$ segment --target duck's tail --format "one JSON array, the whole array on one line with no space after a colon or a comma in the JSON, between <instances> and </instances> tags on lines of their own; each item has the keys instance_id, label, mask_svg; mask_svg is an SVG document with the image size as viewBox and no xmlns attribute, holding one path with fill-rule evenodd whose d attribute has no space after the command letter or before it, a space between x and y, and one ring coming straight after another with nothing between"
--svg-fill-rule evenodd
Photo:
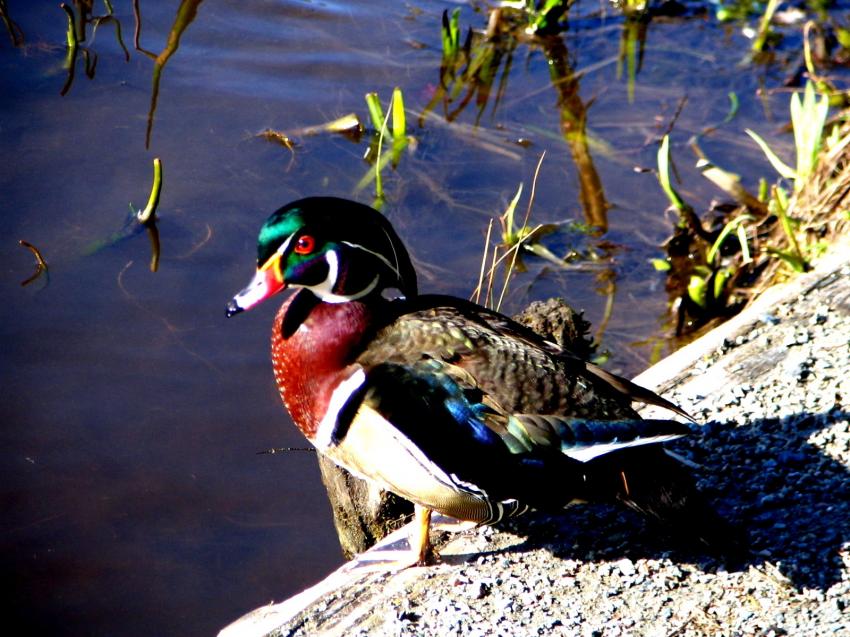
<instances>
[{"instance_id":1,"label":"duck's tail","mask_svg":"<svg viewBox=\"0 0 850 637\"><path fill-rule=\"evenodd\" d=\"M696 488L692 477L680 461L669 455L660 445L652 446L604 455L586 464L587 500L601 502L619 501L659 522L676 536L689 542L694 541L701 543L710 551L733 563L742 561L747 554L745 537L742 530L721 517Z\"/></svg>"}]
</instances>

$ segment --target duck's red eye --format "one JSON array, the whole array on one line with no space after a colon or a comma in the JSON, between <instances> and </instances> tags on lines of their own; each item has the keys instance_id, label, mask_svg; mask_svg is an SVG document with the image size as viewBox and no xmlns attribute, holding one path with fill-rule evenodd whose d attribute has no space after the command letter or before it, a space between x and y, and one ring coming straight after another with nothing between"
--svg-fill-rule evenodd
<instances>
[{"instance_id":1,"label":"duck's red eye","mask_svg":"<svg viewBox=\"0 0 850 637\"><path fill-rule=\"evenodd\" d=\"M315 248L316 243L315 238L309 235L302 235L297 240L293 251L298 254L310 254Z\"/></svg>"}]
</instances>

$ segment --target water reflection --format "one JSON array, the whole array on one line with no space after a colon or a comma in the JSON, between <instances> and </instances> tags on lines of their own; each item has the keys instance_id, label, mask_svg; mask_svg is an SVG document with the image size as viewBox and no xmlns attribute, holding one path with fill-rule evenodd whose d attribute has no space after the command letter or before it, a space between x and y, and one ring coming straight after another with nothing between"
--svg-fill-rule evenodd
<instances>
[{"instance_id":1,"label":"water reflection","mask_svg":"<svg viewBox=\"0 0 850 637\"><path fill-rule=\"evenodd\" d=\"M529 35L529 16L523 11L501 8L490 11L486 31L468 30L462 46L460 42L459 11L454 11L450 19L445 11L442 20L443 53L437 88L419 120L422 127L427 113L440 105L446 121L453 122L476 98L475 126L479 125L492 96L491 111L494 115L505 93L515 54L520 44L543 51L547 62L552 86L557 92L561 134L569 146L580 184L579 200L588 226L598 235L607 231L607 204L601 179L590 154L586 131L587 109L580 95L579 75L575 72L569 60L569 53L557 22L559 16L548 16L552 24L547 28L533 28L534 35Z\"/></svg>"},{"instance_id":2,"label":"water reflection","mask_svg":"<svg viewBox=\"0 0 850 637\"><path fill-rule=\"evenodd\" d=\"M32 244L24 240L19 240L19 244L32 252L36 259L36 269L33 274L21 282L22 287L28 285L43 275L44 284L45 288L49 281L49 275L48 266L40 251Z\"/></svg>"},{"instance_id":3,"label":"water reflection","mask_svg":"<svg viewBox=\"0 0 850 637\"><path fill-rule=\"evenodd\" d=\"M75 78L78 54L82 54L84 73L90 79L94 79L98 57L92 47L98 27L106 24L113 25L115 29L115 36L124 54L125 63L130 61L130 53L123 41L121 21L113 15L112 3L107 0L104 4L107 12L105 15L93 15L94 0L72 0L76 11L68 4L63 2L59 6L67 15L67 52L64 66L67 72L66 80L60 92L64 96L70 90ZM149 149L151 139L154 117L158 100L162 73L166 64L179 47L182 34L195 19L199 7L204 0L182 0L164 48L157 54L141 46L142 15L139 0L133 0L133 12L135 21L134 36L134 48L154 61L152 76L151 99L145 136L145 147ZM14 42L24 41L19 28L8 17L3 1L3 19ZM91 33L91 44L84 46L89 29Z\"/></svg>"},{"instance_id":4,"label":"water reflection","mask_svg":"<svg viewBox=\"0 0 850 637\"><path fill-rule=\"evenodd\" d=\"M7 6L7 0L0 0L0 18L3 22L13 46L18 47L24 45L24 33L15 21L10 17Z\"/></svg>"},{"instance_id":5,"label":"water reflection","mask_svg":"<svg viewBox=\"0 0 850 637\"><path fill-rule=\"evenodd\" d=\"M116 39L124 53L125 62L130 61L130 54L123 41L120 21L114 17L111 2L104 2L107 13L103 15L93 16L93 6L94 0L73 0L76 11L69 5L63 2L59 6L65 12L67 19L66 39L67 43L67 51L64 66L67 72L67 78L60 92L63 96L67 94L73 83L75 76L78 54L82 52L83 68L86 76L90 79L94 78L98 58L97 54L91 47L83 45L87 38L88 29L91 28L91 42L93 43L98 27L105 24L114 25Z\"/></svg>"},{"instance_id":6,"label":"water reflection","mask_svg":"<svg viewBox=\"0 0 850 637\"><path fill-rule=\"evenodd\" d=\"M154 117L158 100L162 73L167 62L178 49L182 35L195 18L199 7L204 0L181 0L175 19L168 36L167 44L159 54L155 54L140 47L139 42L140 25L141 21L138 6L138 0L134 0L134 9L137 17L136 48L143 53L154 60L154 65L152 77L151 102L148 114L145 138L145 147L149 149L151 139Z\"/></svg>"}]
</instances>

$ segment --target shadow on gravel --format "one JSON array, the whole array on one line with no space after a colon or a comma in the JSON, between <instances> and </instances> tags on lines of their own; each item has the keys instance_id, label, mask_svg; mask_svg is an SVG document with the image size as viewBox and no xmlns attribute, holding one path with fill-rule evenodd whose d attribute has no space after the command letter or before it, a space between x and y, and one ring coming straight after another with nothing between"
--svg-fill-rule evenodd
<instances>
[{"instance_id":1,"label":"shadow on gravel","mask_svg":"<svg viewBox=\"0 0 850 637\"><path fill-rule=\"evenodd\" d=\"M846 449L850 436L850 412L834 410L821 414L800 413L778 419L760 419L742 427L733 422L711 422L679 449L702 467L693 471L700 489L723 517L742 528L749 541L750 555L736 565L728 565L728 570L741 570L767 562L773 563L794 587L825 590L840 581L843 566L839 550L850 541L850 468L828 453L831 445ZM544 548L562 559L608 560L668 557L676 561L693 563L707 572L726 567L722 556L709 555L683 537L671 537L666 530L625 508L603 505L582 505L571 508L567 514L555 516L535 514L504 524L500 527L526 538L524 542L500 553Z\"/></svg>"}]
</instances>

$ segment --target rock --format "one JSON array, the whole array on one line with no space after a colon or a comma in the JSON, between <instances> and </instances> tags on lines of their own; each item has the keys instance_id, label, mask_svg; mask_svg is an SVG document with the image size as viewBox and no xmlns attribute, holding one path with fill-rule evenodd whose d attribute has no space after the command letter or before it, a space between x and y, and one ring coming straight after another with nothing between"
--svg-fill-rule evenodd
<instances>
[{"instance_id":1,"label":"rock","mask_svg":"<svg viewBox=\"0 0 850 637\"><path fill-rule=\"evenodd\" d=\"M325 485L332 508L335 527L343 553L348 560L365 551L393 531L404 525L413 513L413 504L368 482L357 478L322 455L317 453L323 484Z\"/></svg>"}]
</instances>

